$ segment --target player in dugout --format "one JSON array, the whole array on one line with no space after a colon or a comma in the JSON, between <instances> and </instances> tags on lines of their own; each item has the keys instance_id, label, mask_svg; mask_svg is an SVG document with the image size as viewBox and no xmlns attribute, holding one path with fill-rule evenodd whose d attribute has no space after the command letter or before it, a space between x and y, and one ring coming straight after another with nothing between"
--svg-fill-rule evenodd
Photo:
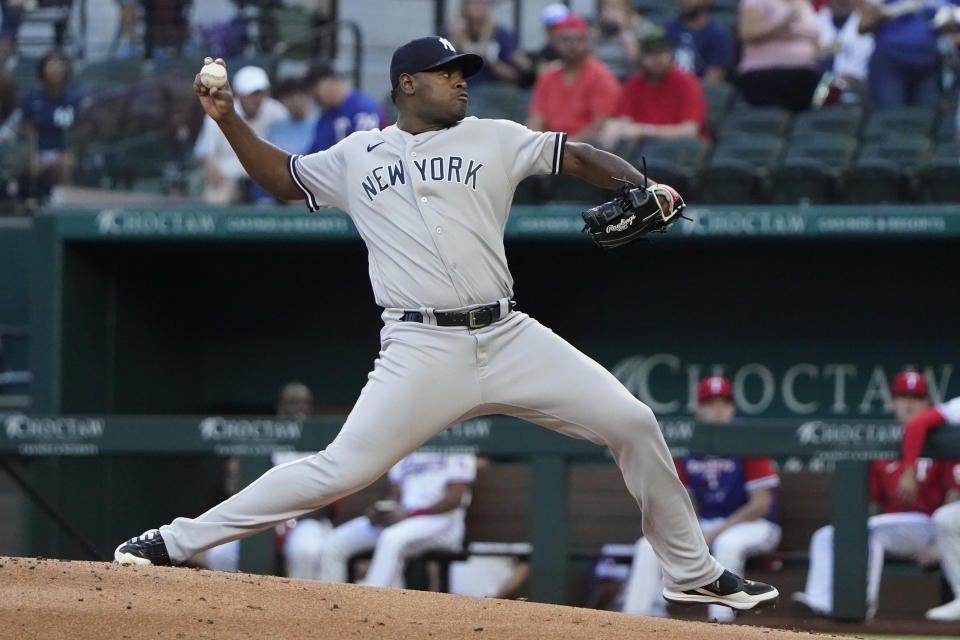
<instances>
[{"instance_id":1,"label":"player in dugout","mask_svg":"<svg viewBox=\"0 0 960 640\"><path fill-rule=\"evenodd\" d=\"M699 522L709 546L718 560L735 572L741 572L748 557L776 549L781 537L781 529L776 520L776 501L774 492L780 481L773 460L767 457L737 458L706 456L675 459L680 478L699 508ZM666 617L666 604L660 596L662 588L661 568L647 539L642 537L636 544L630 575L625 586L623 612L628 613ZM695 416L704 423L725 424L733 420L736 410L731 380L722 376L708 376L699 381ZM733 609L711 604L707 610L708 619L718 622L732 622L736 617Z\"/></svg>"},{"instance_id":2,"label":"player in dugout","mask_svg":"<svg viewBox=\"0 0 960 640\"><path fill-rule=\"evenodd\" d=\"M960 426L960 396L950 400L923 410L906 423L902 444L902 458L904 470L897 487L898 496L905 504L914 504L918 501L919 485L919 457L924 445L927 433L945 424ZM960 499L943 505L933 512L933 521L942 570L954 596L953 600L927 611L925 617L930 620L944 622L960 622ZM960 486L960 466L954 467L955 481Z\"/></svg>"},{"instance_id":3,"label":"player in dugout","mask_svg":"<svg viewBox=\"0 0 960 640\"><path fill-rule=\"evenodd\" d=\"M922 564L928 564L936 558L935 540L939 542L939 529L945 525L952 530L953 542L957 539L956 525L949 523L960 498L960 461L917 458L921 448L915 448L912 460L875 460L870 466L870 497L875 514L868 519L867 602L867 620L873 619L877 611L881 576L886 555L911 558ZM792 594L793 600L817 615L832 616L833 594L833 550L834 528L830 525L815 531L810 544L810 566L804 591ZM898 373L891 386L893 411L900 422L908 425L930 411L929 387L924 374L909 370ZM956 579L956 551L950 548L944 555L945 574ZM938 522L934 515L945 506L949 508ZM910 480L903 481L905 474Z\"/></svg>"}]
</instances>

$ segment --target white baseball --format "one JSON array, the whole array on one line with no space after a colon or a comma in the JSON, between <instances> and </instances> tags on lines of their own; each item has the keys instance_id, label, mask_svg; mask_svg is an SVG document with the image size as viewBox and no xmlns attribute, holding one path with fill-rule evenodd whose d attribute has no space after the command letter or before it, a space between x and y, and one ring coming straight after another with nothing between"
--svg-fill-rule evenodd
<instances>
[{"instance_id":1,"label":"white baseball","mask_svg":"<svg viewBox=\"0 0 960 640\"><path fill-rule=\"evenodd\" d=\"M227 69L222 65L213 62L203 66L200 72L200 80L203 85L208 88L220 87L227 83Z\"/></svg>"}]
</instances>

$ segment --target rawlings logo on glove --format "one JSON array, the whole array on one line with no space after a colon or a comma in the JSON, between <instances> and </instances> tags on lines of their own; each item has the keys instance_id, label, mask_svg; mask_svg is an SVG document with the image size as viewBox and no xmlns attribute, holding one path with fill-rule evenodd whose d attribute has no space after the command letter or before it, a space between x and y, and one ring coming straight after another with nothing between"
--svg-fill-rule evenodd
<instances>
[{"instance_id":1,"label":"rawlings logo on glove","mask_svg":"<svg viewBox=\"0 0 960 640\"><path fill-rule=\"evenodd\" d=\"M658 184L647 187L639 187L625 181L626 185L616 197L610 201L581 213L585 223L584 230L589 232L594 243L603 248L616 248L646 237L649 233L664 233L682 214L685 204L679 193L669 185Z\"/></svg>"}]
</instances>

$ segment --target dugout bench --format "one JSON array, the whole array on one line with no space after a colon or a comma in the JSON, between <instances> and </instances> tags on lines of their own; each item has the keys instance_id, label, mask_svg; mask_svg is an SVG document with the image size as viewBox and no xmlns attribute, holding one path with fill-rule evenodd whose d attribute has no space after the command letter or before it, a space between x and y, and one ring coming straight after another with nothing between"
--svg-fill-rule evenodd
<instances>
[{"instance_id":1,"label":"dugout bench","mask_svg":"<svg viewBox=\"0 0 960 640\"><path fill-rule=\"evenodd\" d=\"M269 453L278 450L322 450L342 426L343 416L316 417L304 422L263 418L234 419L206 416L9 416L0 432L0 456L26 456L40 461L95 460L148 452L153 456L230 455L241 456L241 483L247 484L269 468ZM899 439L873 439L873 434L889 434L890 421L839 425L838 433L858 435L851 439L809 438L808 424L792 420L741 419L721 427L665 420L660 421L675 456L702 454L834 459L830 518L835 526L835 613L838 618L862 619L865 613L866 529L869 459L898 457ZM571 496L571 477L581 463L612 463L608 450L587 442L563 437L544 429L503 416L484 417L447 430L424 447L431 450L470 451L498 460L524 461L528 465L530 502L525 511L527 541L531 542L531 598L543 602L564 602L564 583L569 562L579 542L600 530L606 539L613 523L607 522L593 533L581 534L579 528L589 519L576 516L577 495ZM113 509L118 494L130 488L109 475L114 467L107 465L104 476L98 479L96 499L102 510L84 523L84 530L96 533L93 543L106 558L117 542L138 524L155 525L148 513L140 514L146 522L132 522L130 515ZM244 540L240 569L256 572L271 572L273 560L272 537L259 535ZM924 455L941 458L960 458L960 429L941 429L929 436ZM50 523L41 517L29 530L27 555L58 555L58 548L35 546L55 539ZM79 480L59 472L57 464L39 465L47 486L62 486ZM633 501L618 485L616 496L607 498L627 504ZM606 516L617 512L611 505L590 497ZM624 542L635 540L640 524L627 516L636 528L624 535ZM493 536L492 532L474 529L473 539ZM484 522L478 496L477 523ZM501 504L490 504L491 512L501 510ZM519 493L511 483L508 490Z\"/></svg>"}]
</instances>

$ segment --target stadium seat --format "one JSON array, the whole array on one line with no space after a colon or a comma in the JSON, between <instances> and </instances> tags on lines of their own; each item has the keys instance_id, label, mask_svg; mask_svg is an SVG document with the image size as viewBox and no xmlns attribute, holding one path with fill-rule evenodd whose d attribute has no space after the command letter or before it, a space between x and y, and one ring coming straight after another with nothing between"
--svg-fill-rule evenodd
<instances>
[{"instance_id":1,"label":"stadium seat","mask_svg":"<svg viewBox=\"0 0 960 640\"><path fill-rule=\"evenodd\" d=\"M867 122L863 135L865 142L879 141L890 137L906 135L918 135L929 136L934 131L935 111L929 107L905 106L900 107L874 111Z\"/></svg>"},{"instance_id":2,"label":"stadium seat","mask_svg":"<svg viewBox=\"0 0 960 640\"><path fill-rule=\"evenodd\" d=\"M647 170L652 180L672 185L688 198L693 196L697 186L695 179L703 165L710 144L698 138L678 138L676 139L652 140L645 143L625 158L637 167L642 167L645 158Z\"/></svg>"},{"instance_id":3,"label":"stadium seat","mask_svg":"<svg viewBox=\"0 0 960 640\"><path fill-rule=\"evenodd\" d=\"M771 136L750 136L744 135L723 140L715 147L712 160L700 174L699 181L698 200L709 204L743 204L766 201L769 196L769 180L771 172L778 164L783 151L784 143L782 138Z\"/></svg>"},{"instance_id":4,"label":"stadium seat","mask_svg":"<svg viewBox=\"0 0 960 640\"><path fill-rule=\"evenodd\" d=\"M709 130L714 137L718 132L731 108L735 94L735 89L733 85L725 82L700 82L703 90L707 104L707 117Z\"/></svg>"},{"instance_id":5,"label":"stadium seat","mask_svg":"<svg viewBox=\"0 0 960 640\"><path fill-rule=\"evenodd\" d=\"M936 137L939 142L946 141L954 141L957 137L956 119L954 115L949 113L944 113L941 117L937 130Z\"/></svg>"},{"instance_id":6,"label":"stadium seat","mask_svg":"<svg viewBox=\"0 0 960 640\"><path fill-rule=\"evenodd\" d=\"M529 176L520 182L515 191L513 201L513 205L535 205L544 204L543 181L543 176Z\"/></svg>"},{"instance_id":7,"label":"stadium seat","mask_svg":"<svg viewBox=\"0 0 960 640\"><path fill-rule=\"evenodd\" d=\"M468 87L470 107L469 105L469 113L478 117L484 118L507 119L522 123L526 121L530 97L530 92L505 83L495 82L483 82Z\"/></svg>"},{"instance_id":8,"label":"stadium seat","mask_svg":"<svg viewBox=\"0 0 960 640\"><path fill-rule=\"evenodd\" d=\"M545 176L541 185L550 202L585 204L592 206L608 201L613 195L613 191L594 186L576 177L564 174L553 176Z\"/></svg>"},{"instance_id":9,"label":"stadium seat","mask_svg":"<svg viewBox=\"0 0 960 640\"><path fill-rule=\"evenodd\" d=\"M726 118L717 137L721 139L725 137L736 136L741 134L783 136L787 133L791 123L791 115L788 110L777 107L752 107L745 103L738 102L736 107Z\"/></svg>"},{"instance_id":10,"label":"stadium seat","mask_svg":"<svg viewBox=\"0 0 960 640\"><path fill-rule=\"evenodd\" d=\"M956 156L950 157L937 155L929 165L919 172L918 177L920 195L924 201L932 203L960 203L960 157Z\"/></svg>"},{"instance_id":11,"label":"stadium seat","mask_svg":"<svg viewBox=\"0 0 960 640\"><path fill-rule=\"evenodd\" d=\"M851 136L859 136L864 118L864 108L859 105L837 105L822 109L803 112L797 115L793 123L792 138L798 139L820 134Z\"/></svg>"},{"instance_id":12,"label":"stadium seat","mask_svg":"<svg viewBox=\"0 0 960 640\"><path fill-rule=\"evenodd\" d=\"M903 135L866 143L862 148L859 158L847 174L845 192L851 203L890 203L914 201L917 194L917 175L930 163L932 147L930 139L924 135Z\"/></svg>"},{"instance_id":13,"label":"stadium seat","mask_svg":"<svg viewBox=\"0 0 960 640\"><path fill-rule=\"evenodd\" d=\"M114 89L134 84L139 81L144 74L143 61L138 59L121 59L117 58L89 64L74 70L74 83L86 91L93 93L102 89Z\"/></svg>"},{"instance_id":14,"label":"stadium seat","mask_svg":"<svg viewBox=\"0 0 960 640\"><path fill-rule=\"evenodd\" d=\"M839 198L839 190L844 172L848 169L856 153L858 142L853 136L818 135L807 138L793 140L780 167L775 170L771 194L773 202L785 204L810 203L823 203L833 201Z\"/></svg>"}]
</instances>

